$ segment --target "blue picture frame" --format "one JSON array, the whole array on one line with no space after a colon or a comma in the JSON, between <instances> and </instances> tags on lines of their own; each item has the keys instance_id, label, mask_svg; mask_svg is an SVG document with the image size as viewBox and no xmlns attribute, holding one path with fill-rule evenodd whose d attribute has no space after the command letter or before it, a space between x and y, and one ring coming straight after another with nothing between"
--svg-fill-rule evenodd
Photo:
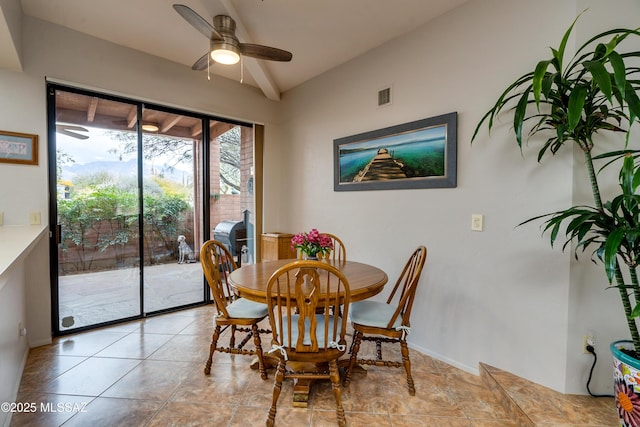
<instances>
[{"instance_id":1,"label":"blue picture frame","mask_svg":"<svg viewBox=\"0 0 640 427\"><path fill-rule=\"evenodd\" d=\"M334 140L334 191L348 191L371 190L441 188L455 188L457 184L457 111L442 115L384 128Z\"/></svg>"}]
</instances>

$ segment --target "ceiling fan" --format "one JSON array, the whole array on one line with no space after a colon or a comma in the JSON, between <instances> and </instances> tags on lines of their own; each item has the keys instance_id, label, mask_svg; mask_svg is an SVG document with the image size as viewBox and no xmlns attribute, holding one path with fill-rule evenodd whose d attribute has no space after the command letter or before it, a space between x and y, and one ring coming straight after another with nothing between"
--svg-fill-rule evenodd
<instances>
[{"instance_id":1,"label":"ceiling fan","mask_svg":"<svg viewBox=\"0 0 640 427\"><path fill-rule=\"evenodd\" d=\"M88 132L88 129L80 126L64 124L56 124L56 132L67 136L82 140L86 140L90 136L78 133L79 132Z\"/></svg>"},{"instance_id":2,"label":"ceiling fan","mask_svg":"<svg viewBox=\"0 0 640 427\"><path fill-rule=\"evenodd\" d=\"M288 62L292 60L292 53L281 49L262 45L247 43L240 43L235 34L236 24L232 18L226 15L216 15L213 20L213 26L204 18L187 6L180 4L174 4L173 8L190 24L210 40L210 50L193 64L192 69L198 71L207 69L210 56L213 61L223 64L234 64L238 62L241 55L264 60Z\"/></svg>"}]
</instances>

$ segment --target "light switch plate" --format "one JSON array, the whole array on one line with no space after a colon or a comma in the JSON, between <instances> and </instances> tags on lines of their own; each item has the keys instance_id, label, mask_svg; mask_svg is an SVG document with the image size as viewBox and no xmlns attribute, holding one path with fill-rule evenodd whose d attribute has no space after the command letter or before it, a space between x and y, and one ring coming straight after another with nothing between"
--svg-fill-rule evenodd
<instances>
[{"instance_id":1,"label":"light switch plate","mask_svg":"<svg viewBox=\"0 0 640 427\"><path fill-rule=\"evenodd\" d=\"M472 214L472 218L471 229L473 231L483 231L483 215L481 214Z\"/></svg>"},{"instance_id":2,"label":"light switch plate","mask_svg":"<svg viewBox=\"0 0 640 427\"><path fill-rule=\"evenodd\" d=\"M29 221L30 225L40 225L41 223L41 216L40 212L30 212L29 215Z\"/></svg>"}]
</instances>

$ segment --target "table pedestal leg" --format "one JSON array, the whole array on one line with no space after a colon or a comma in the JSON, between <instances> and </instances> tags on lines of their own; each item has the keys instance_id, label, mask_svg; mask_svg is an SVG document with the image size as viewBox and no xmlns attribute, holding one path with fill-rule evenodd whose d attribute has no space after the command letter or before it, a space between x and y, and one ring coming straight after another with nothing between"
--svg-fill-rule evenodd
<instances>
[{"instance_id":1,"label":"table pedestal leg","mask_svg":"<svg viewBox=\"0 0 640 427\"><path fill-rule=\"evenodd\" d=\"M312 379L295 378L293 385L293 407L306 408L308 404L310 390Z\"/></svg>"},{"instance_id":2,"label":"table pedestal leg","mask_svg":"<svg viewBox=\"0 0 640 427\"><path fill-rule=\"evenodd\" d=\"M315 379L311 378L293 378L293 400L292 405L293 407L304 408L308 407L309 396L311 385ZM278 358L268 356L265 352L264 357L265 367L268 369L277 367ZM360 365L354 365L354 373L366 374L367 372L366 368ZM349 358L345 359L340 359L337 365L341 368L347 368L349 365ZM289 363L289 370L293 367L298 368L295 370L304 370L303 364ZM251 369L258 370L259 368L259 363L257 357L251 363ZM309 366L307 370L314 371L313 367Z\"/></svg>"},{"instance_id":3,"label":"table pedestal leg","mask_svg":"<svg viewBox=\"0 0 640 427\"><path fill-rule=\"evenodd\" d=\"M293 407L305 408L308 407L309 396L312 379L302 378L293 378ZM267 369L277 367L278 360L274 358L264 357L264 361ZM251 369L255 370L259 369L259 363L257 358L251 363Z\"/></svg>"}]
</instances>

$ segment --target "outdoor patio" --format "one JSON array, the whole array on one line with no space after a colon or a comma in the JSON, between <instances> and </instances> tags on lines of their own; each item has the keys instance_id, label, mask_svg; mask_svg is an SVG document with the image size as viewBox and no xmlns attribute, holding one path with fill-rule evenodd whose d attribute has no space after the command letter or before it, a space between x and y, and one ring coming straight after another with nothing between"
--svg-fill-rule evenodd
<instances>
[{"instance_id":1,"label":"outdoor patio","mask_svg":"<svg viewBox=\"0 0 640 427\"><path fill-rule=\"evenodd\" d=\"M140 308L139 269L135 268L124 269L64 276L60 277L59 288L60 302L59 306L60 330L71 329L138 315ZM200 263L177 264L173 263L144 267L144 309L146 313L203 301L203 291L204 277Z\"/></svg>"}]
</instances>

